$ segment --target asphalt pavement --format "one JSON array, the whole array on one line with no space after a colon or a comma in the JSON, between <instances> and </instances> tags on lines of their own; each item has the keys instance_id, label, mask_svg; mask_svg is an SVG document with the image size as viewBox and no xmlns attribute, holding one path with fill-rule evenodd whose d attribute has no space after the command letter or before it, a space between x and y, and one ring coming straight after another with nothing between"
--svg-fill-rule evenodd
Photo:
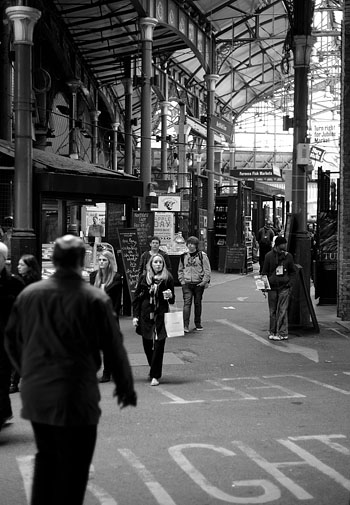
<instances>
[{"instance_id":1,"label":"asphalt pavement","mask_svg":"<svg viewBox=\"0 0 350 505\"><path fill-rule=\"evenodd\" d=\"M149 371L142 349L142 344L132 325L132 317L121 317L121 326L134 375L139 406L120 411L112 394L114 387L112 383L101 384L101 418L97 445L84 505L221 505L225 503L251 504L270 503L274 505L349 505L350 487L350 436L349 419L350 333L348 324L340 321L336 314L336 306L320 306L313 300L320 331L293 329L288 341L272 342L268 340L268 314L267 299L256 288L254 280L254 273L246 275L213 272L211 286L205 291L203 303L203 332L196 332L191 320L191 333L166 341L163 375L159 386L151 387L147 376ZM28 505L35 447L29 423L20 418L20 394L12 395L14 419L0 434L1 484L0 505ZM182 308L181 287L176 287L177 308Z\"/></svg>"}]
</instances>

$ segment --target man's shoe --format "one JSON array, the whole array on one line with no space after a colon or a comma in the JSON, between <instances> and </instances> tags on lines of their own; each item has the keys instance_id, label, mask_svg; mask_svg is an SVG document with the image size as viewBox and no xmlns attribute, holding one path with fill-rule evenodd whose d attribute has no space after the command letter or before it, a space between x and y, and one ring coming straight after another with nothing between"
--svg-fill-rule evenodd
<instances>
[{"instance_id":1,"label":"man's shoe","mask_svg":"<svg viewBox=\"0 0 350 505\"><path fill-rule=\"evenodd\" d=\"M157 379L153 378L151 381L151 384L149 385L153 386L157 386L159 385L159 381Z\"/></svg>"},{"instance_id":2,"label":"man's shoe","mask_svg":"<svg viewBox=\"0 0 350 505\"><path fill-rule=\"evenodd\" d=\"M282 340L288 340L288 335L279 335L281 341Z\"/></svg>"},{"instance_id":3,"label":"man's shoe","mask_svg":"<svg viewBox=\"0 0 350 505\"><path fill-rule=\"evenodd\" d=\"M201 325L197 325L196 328L197 331L203 331L203 326Z\"/></svg>"},{"instance_id":4,"label":"man's shoe","mask_svg":"<svg viewBox=\"0 0 350 505\"><path fill-rule=\"evenodd\" d=\"M189 333L189 329L188 326L185 326L184 329L184 333Z\"/></svg>"},{"instance_id":5,"label":"man's shoe","mask_svg":"<svg viewBox=\"0 0 350 505\"><path fill-rule=\"evenodd\" d=\"M268 340L279 341L283 339L279 336L280 335L270 333L268 337L270 339Z\"/></svg>"},{"instance_id":6,"label":"man's shoe","mask_svg":"<svg viewBox=\"0 0 350 505\"><path fill-rule=\"evenodd\" d=\"M108 374L103 373L103 374L99 380L100 383L103 383L110 382L111 378L111 376L112 375Z\"/></svg>"}]
</instances>

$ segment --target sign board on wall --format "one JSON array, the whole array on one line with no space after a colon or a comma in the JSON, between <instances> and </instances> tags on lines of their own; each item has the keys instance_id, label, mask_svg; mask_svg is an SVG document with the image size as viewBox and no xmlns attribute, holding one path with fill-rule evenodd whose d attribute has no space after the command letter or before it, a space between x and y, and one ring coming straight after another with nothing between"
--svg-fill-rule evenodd
<instances>
[{"instance_id":1,"label":"sign board on wall","mask_svg":"<svg viewBox=\"0 0 350 505\"><path fill-rule=\"evenodd\" d=\"M161 241L161 245L165 246L169 249L171 249L174 241L174 212L160 212L156 211L154 217L154 235L159 237Z\"/></svg>"},{"instance_id":2,"label":"sign board on wall","mask_svg":"<svg viewBox=\"0 0 350 505\"><path fill-rule=\"evenodd\" d=\"M150 238L154 235L154 211L133 211L132 219L133 223L133 227L136 228L138 236L140 249L141 253L149 249Z\"/></svg>"},{"instance_id":3,"label":"sign board on wall","mask_svg":"<svg viewBox=\"0 0 350 505\"><path fill-rule=\"evenodd\" d=\"M124 269L125 278L127 283L131 301L137 285L138 279L138 267L140 254L139 251L139 247L137 231L135 228L123 229L118 229L119 240L123 263Z\"/></svg>"},{"instance_id":4,"label":"sign board on wall","mask_svg":"<svg viewBox=\"0 0 350 505\"><path fill-rule=\"evenodd\" d=\"M181 196L169 194L168 195L162 196L158 196L158 210L161 211L181 211Z\"/></svg>"}]
</instances>

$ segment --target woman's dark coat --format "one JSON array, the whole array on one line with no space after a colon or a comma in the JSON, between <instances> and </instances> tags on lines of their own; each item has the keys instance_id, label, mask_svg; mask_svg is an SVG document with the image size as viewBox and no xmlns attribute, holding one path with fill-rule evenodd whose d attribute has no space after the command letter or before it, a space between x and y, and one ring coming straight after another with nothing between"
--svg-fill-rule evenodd
<instances>
[{"instance_id":1,"label":"woman's dark coat","mask_svg":"<svg viewBox=\"0 0 350 505\"><path fill-rule=\"evenodd\" d=\"M123 287L121 274L118 272L116 272L113 279L112 283L104 289L107 295L111 298L113 307L116 314L118 318L120 313L121 308L122 298L122 287ZM90 285L94 285L97 273L97 270L90 274Z\"/></svg>"},{"instance_id":2,"label":"woman's dark coat","mask_svg":"<svg viewBox=\"0 0 350 505\"><path fill-rule=\"evenodd\" d=\"M155 338L159 340L165 339L167 336L164 323L164 314L169 312L169 303L173 305L175 301L174 282L172 275L170 273L167 281L161 281L158 287L155 300L154 320L150 319L150 315L153 310L150 300L149 286L146 281L146 274L142 274L140 278L134 294L133 307L133 317L138 318L139 322L136 331L146 339L151 339ZM173 297L169 300L165 300L162 293L168 289L171 290Z\"/></svg>"}]
</instances>

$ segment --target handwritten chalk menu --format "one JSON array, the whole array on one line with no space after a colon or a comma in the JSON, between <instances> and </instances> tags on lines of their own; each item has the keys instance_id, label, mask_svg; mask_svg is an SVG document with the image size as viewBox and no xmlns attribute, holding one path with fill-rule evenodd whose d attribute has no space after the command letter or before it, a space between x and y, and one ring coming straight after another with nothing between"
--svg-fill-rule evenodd
<instances>
[{"instance_id":1,"label":"handwritten chalk menu","mask_svg":"<svg viewBox=\"0 0 350 505\"><path fill-rule=\"evenodd\" d=\"M107 214L106 217L106 235L108 242L112 243L115 249L117 249L118 241L118 237L117 230L120 228L124 228L125 223L125 219L124 215L125 213L124 208L124 204L120 204L109 202L106 205Z\"/></svg>"},{"instance_id":2,"label":"handwritten chalk menu","mask_svg":"<svg viewBox=\"0 0 350 505\"><path fill-rule=\"evenodd\" d=\"M125 277L127 281L130 297L132 301L133 297L133 294L136 288L138 280L138 267L140 254L139 251L139 244L137 232L136 228L125 228L118 230L119 242L121 251Z\"/></svg>"},{"instance_id":3,"label":"handwritten chalk menu","mask_svg":"<svg viewBox=\"0 0 350 505\"><path fill-rule=\"evenodd\" d=\"M149 250L150 237L154 235L154 211L146 211L142 212L137 211L133 211L132 219L133 223L133 227L136 228L138 236L141 255L145 251Z\"/></svg>"},{"instance_id":4,"label":"handwritten chalk menu","mask_svg":"<svg viewBox=\"0 0 350 505\"><path fill-rule=\"evenodd\" d=\"M226 247L225 269L225 273L228 270L242 270L245 268L246 254L246 246L241 244L235 244Z\"/></svg>"}]
</instances>

